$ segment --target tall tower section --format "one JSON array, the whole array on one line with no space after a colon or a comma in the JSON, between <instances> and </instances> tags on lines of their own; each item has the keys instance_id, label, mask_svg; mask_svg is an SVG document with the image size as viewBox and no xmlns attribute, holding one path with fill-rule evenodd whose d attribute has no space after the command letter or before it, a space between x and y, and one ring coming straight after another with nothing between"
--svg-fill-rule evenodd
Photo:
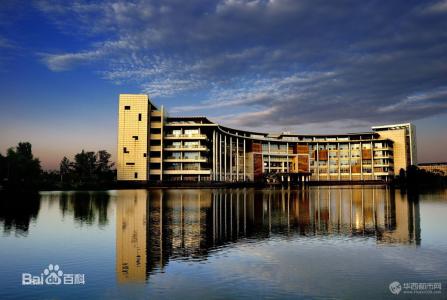
<instances>
[{"instance_id":1,"label":"tall tower section","mask_svg":"<svg viewBox=\"0 0 447 300\"><path fill-rule=\"evenodd\" d=\"M376 126L372 127L372 130L379 133L380 137L392 140L394 143L393 147L394 165L394 169L395 175L399 173L400 169L406 170L407 167L411 165L417 165L417 155L416 132L416 128L414 124L408 123L402 124L396 124L392 125Z\"/></svg>"},{"instance_id":2,"label":"tall tower section","mask_svg":"<svg viewBox=\"0 0 447 300\"><path fill-rule=\"evenodd\" d=\"M148 130L150 122L150 103L147 95L123 94L119 95L118 124L118 138L117 161L117 179L124 181L144 181L148 180Z\"/></svg>"}]
</instances>

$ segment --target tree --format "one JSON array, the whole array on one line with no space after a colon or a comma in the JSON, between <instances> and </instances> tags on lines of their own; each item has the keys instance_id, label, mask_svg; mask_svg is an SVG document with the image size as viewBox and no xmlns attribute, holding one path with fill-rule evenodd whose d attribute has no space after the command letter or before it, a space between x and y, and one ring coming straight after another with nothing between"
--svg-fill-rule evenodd
<instances>
[{"instance_id":1,"label":"tree","mask_svg":"<svg viewBox=\"0 0 447 300\"><path fill-rule=\"evenodd\" d=\"M113 180L114 176L114 172L113 172L112 168L114 165L114 163L110 162L111 154L109 153L105 150L101 150L97 152L96 157L97 155L96 173L100 181L109 181Z\"/></svg>"},{"instance_id":2,"label":"tree","mask_svg":"<svg viewBox=\"0 0 447 300\"><path fill-rule=\"evenodd\" d=\"M110 154L105 150L99 150L97 154L97 171L99 174L104 173L106 173L110 171L114 164L110 162L111 154Z\"/></svg>"},{"instance_id":3,"label":"tree","mask_svg":"<svg viewBox=\"0 0 447 300\"><path fill-rule=\"evenodd\" d=\"M81 183L91 181L95 172L96 166L96 157L95 153L90 151L86 153L83 149L80 153L76 154L75 157L75 161L74 165L75 171Z\"/></svg>"},{"instance_id":4,"label":"tree","mask_svg":"<svg viewBox=\"0 0 447 300\"><path fill-rule=\"evenodd\" d=\"M1 157L0 169L0 174L9 187L30 187L36 185L40 179L42 171L39 159L34 157L32 153L32 145L28 142L19 142L15 149L11 147L7 151L6 157Z\"/></svg>"},{"instance_id":5,"label":"tree","mask_svg":"<svg viewBox=\"0 0 447 300\"><path fill-rule=\"evenodd\" d=\"M66 180L66 177L70 175L71 171L71 168L72 164L69 159L65 156L64 157L60 163L60 176L61 182L64 182L64 177Z\"/></svg>"}]
</instances>

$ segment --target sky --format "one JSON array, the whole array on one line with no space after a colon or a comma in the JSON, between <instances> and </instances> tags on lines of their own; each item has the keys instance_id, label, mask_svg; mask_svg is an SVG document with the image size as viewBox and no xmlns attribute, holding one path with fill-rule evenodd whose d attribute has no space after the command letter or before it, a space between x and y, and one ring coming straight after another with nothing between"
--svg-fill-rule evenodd
<instances>
[{"instance_id":1,"label":"sky","mask_svg":"<svg viewBox=\"0 0 447 300\"><path fill-rule=\"evenodd\" d=\"M240 0L200 1L193 0L139 1L27 1L17 0L0 2L0 153L22 141L29 141L45 169L56 169L64 155L70 158L83 149L93 151L104 149L116 155L118 97L120 93L147 93L156 105L164 105L171 116L201 115L227 126L261 132L336 133L367 131L374 125L412 122L417 126L418 162L447 161L447 1L369 1L267 0L245 1Z\"/></svg>"}]
</instances>

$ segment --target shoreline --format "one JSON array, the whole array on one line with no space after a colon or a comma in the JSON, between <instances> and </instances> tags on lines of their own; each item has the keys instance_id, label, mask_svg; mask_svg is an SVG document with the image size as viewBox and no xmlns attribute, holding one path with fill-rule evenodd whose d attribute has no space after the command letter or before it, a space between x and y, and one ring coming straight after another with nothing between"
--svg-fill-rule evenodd
<instances>
[{"instance_id":1,"label":"shoreline","mask_svg":"<svg viewBox=\"0 0 447 300\"><path fill-rule=\"evenodd\" d=\"M180 189L187 188L261 188L272 188L281 187L300 188L308 186L347 186L370 185L390 186L394 184L390 182L378 181L312 181L301 184L296 183L292 184L271 183L259 182L192 182L154 182L146 181L144 182L116 182L109 184L101 184L97 185L93 184L87 184L80 186L76 186L70 185L62 186L28 187L22 187L18 186L9 188L0 187L0 191L4 192L11 191L92 191L111 190L134 189L144 189L159 188L163 189L176 188Z\"/></svg>"},{"instance_id":2,"label":"shoreline","mask_svg":"<svg viewBox=\"0 0 447 300\"><path fill-rule=\"evenodd\" d=\"M168 189L172 188L179 189L202 189L225 188L258 188L262 189L289 188L302 188L312 186L385 186L397 189L413 190L418 189L446 188L446 185L426 185L424 184L413 187L405 186L401 186L396 182L374 181L370 180L368 181L311 181L304 184L284 184L278 183L274 184L261 182L152 182L148 181L144 182L116 182L109 184L87 184L80 186L63 186L27 187L22 187L18 186L7 188L0 186L0 192L29 192L52 191L97 191L114 190L137 189L154 189L152 188Z\"/></svg>"}]
</instances>

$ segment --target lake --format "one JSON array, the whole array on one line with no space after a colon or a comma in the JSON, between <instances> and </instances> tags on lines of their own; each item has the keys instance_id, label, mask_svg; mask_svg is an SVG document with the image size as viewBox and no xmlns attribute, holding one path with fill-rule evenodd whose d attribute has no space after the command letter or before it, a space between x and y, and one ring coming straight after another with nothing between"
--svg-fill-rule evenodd
<instances>
[{"instance_id":1,"label":"lake","mask_svg":"<svg viewBox=\"0 0 447 300\"><path fill-rule=\"evenodd\" d=\"M175 189L119 190L96 192L42 192L34 194L0 194L0 299L156 299L160 298L179 299L287 298L300 299L447 299L447 189L409 194L383 186L326 186L322 187L260 189Z\"/></svg>"}]
</instances>

